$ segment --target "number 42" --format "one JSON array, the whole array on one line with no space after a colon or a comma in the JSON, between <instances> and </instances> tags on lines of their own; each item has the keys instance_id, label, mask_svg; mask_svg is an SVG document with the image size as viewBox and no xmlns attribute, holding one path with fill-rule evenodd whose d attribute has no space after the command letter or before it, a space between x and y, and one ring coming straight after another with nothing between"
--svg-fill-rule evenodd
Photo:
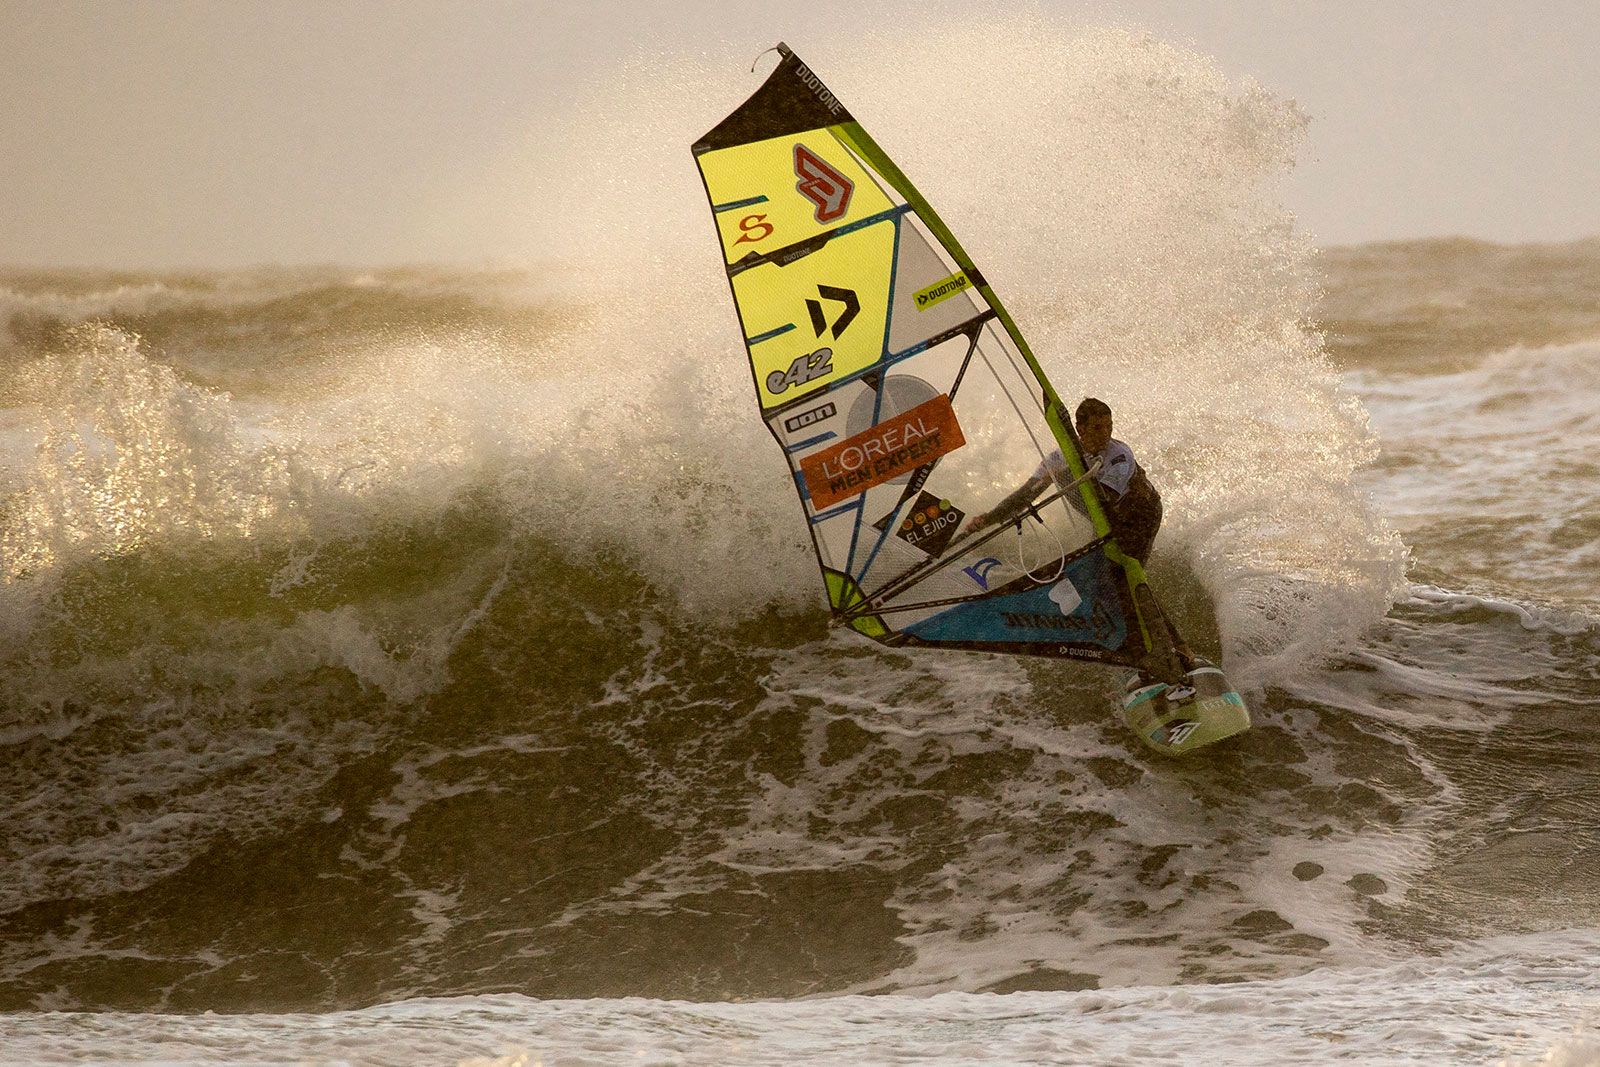
<instances>
[{"instance_id":1,"label":"number 42","mask_svg":"<svg viewBox=\"0 0 1600 1067\"><path fill-rule=\"evenodd\" d=\"M832 362L833 350L826 346L809 354L798 357L792 362L787 371L774 370L767 376L766 383L768 390L774 394L781 394L792 386L803 384L833 372Z\"/></svg>"}]
</instances>

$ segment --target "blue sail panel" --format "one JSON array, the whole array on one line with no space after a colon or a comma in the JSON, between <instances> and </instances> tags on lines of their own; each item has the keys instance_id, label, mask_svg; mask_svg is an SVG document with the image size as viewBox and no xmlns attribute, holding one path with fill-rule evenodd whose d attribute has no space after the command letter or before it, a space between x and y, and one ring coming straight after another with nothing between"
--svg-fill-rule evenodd
<instances>
[{"instance_id":1,"label":"blue sail panel","mask_svg":"<svg viewBox=\"0 0 1600 1067\"><path fill-rule=\"evenodd\" d=\"M1117 569L1102 551L1094 551L1069 562L1052 580L1041 584L1025 582L958 605L903 628L911 643L1106 660L1135 664L1144 653L1144 642L1129 631L1130 610Z\"/></svg>"}]
</instances>

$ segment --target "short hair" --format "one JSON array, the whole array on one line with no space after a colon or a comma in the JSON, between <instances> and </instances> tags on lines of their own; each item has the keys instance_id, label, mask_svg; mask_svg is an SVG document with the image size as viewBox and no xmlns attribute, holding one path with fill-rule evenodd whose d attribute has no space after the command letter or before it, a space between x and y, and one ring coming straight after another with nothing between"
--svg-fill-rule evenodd
<instances>
[{"instance_id":1,"label":"short hair","mask_svg":"<svg viewBox=\"0 0 1600 1067\"><path fill-rule=\"evenodd\" d=\"M1108 405L1096 398L1087 397L1077 406L1074 417L1075 423L1081 423L1089 418L1103 416L1110 419L1112 412Z\"/></svg>"}]
</instances>

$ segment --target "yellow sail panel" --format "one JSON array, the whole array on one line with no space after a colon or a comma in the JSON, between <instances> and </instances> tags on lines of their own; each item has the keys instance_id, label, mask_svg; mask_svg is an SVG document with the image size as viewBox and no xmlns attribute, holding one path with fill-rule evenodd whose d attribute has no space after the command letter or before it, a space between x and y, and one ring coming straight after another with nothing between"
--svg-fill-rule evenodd
<instances>
[{"instance_id":1,"label":"yellow sail panel","mask_svg":"<svg viewBox=\"0 0 1600 1067\"><path fill-rule=\"evenodd\" d=\"M861 165L828 130L813 130L711 152L699 158L712 204L727 263L734 263L752 254L763 255L806 241L821 233L867 218L893 205Z\"/></svg>"},{"instance_id":2,"label":"yellow sail panel","mask_svg":"<svg viewBox=\"0 0 1600 1067\"><path fill-rule=\"evenodd\" d=\"M783 405L838 379L865 369L882 359L897 230L891 217L826 242L820 249L785 265L762 263L732 276L732 285L747 338L762 409Z\"/></svg>"}]
</instances>

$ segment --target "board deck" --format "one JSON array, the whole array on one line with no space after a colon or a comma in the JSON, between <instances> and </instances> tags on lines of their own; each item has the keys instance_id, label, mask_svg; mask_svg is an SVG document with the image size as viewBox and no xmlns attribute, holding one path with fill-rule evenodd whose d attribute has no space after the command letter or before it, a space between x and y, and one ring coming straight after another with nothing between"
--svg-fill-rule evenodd
<instances>
[{"instance_id":1,"label":"board deck","mask_svg":"<svg viewBox=\"0 0 1600 1067\"><path fill-rule=\"evenodd\" d=\"M1124 691L1122 712L1125 723L1150 747L1166 755L1179 756L1247 731L1251 725L1248 708L1218 667L1203 659L1184 677L1193 693L1174 700L1172 686L1137 673L1130 677Z\"/></svg>"}]
</instances>

